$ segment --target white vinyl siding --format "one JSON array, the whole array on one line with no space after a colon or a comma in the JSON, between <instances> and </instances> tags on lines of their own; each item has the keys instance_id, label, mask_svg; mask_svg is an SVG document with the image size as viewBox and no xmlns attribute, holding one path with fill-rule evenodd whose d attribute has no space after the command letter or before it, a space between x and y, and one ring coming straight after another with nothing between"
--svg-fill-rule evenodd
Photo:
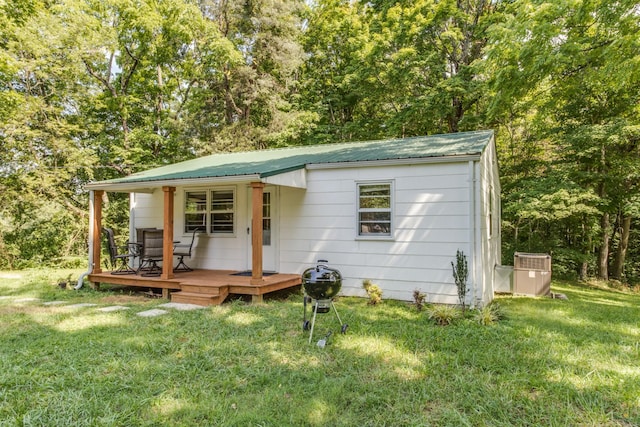
<instances>
[{"instance_id":1,"label":"white vinyl siding","mask_svg":"<svg viewBox=\"0 0 640 427\"><path fill-rule=\"evenodd\" d=\"M430 303L458 304L457 289L452 277L451 262L455 260L456 251L461 250L467 255L474 272L469 298L480 304L490 302L493 295L492 274L494 265L500 263L500 185L494 147L491 143L480 159L476 160L471 175L469 160L418 164L383 165L306 170L306 188L278 186L278 198L263 201L264 228L272 222L279 232L270 239L277 252L276 270L283 273L301 273L321 259L329 259L329 265L343 273L342 294L364 296L362 281L369 278L383 289L383 298L412 301L415 289L425 294ZM218 186L177 187L175 208L175 229L178 240L186 240L190 235L183 230L205 222L209 232L212 216L232 211L234 234L199 234L191 263L197 268L229 270L244 270L250 261L251 189L248 182L239 181ZM157 191L152 194L136 194L136 209L134 227L162 227L163 192ZM370 209L380 212L388 209L390 214L385 220L389 222L390 236L361 235L360 213ZM233 207L220 193L212 199L211 190L234 190ZM363 191L380 184L389 185L389 199L382 193ZM220 228L226 226L221 216ZM370 203L360 200L378 200ZM227 218L226 227L232 223Z\"/></svg>"},{"instance_id":2,"label":"white vinyl siding","mask_svg":"<svg viewBox=\"0 0 640 427\"><path fill-rule=\"evenodd\" d=\"M429 302L457 303L457 289L453 283L450 263L459 249L470 254L469 207L469 179L467 162L416 165L334 169L308 171L306 190L281 189L280 271L302 272L319 259L325 259L343 274L342 294L363 296L362 280L370 279L384 290L383 298L410 300L415 289L429 295ZM382 184L391 184L391 236L363 236L359 235L358 213L360 206L359 185Z\"/></svg>"}]
</instances>

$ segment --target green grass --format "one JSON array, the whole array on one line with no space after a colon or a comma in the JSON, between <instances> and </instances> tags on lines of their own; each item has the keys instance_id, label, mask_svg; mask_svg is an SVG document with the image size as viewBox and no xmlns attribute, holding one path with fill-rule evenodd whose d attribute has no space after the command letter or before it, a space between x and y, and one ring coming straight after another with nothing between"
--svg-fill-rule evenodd
<instances>
[{"instance_id":1,"label":"green grass","mask_svg":"<svg viewBox=\"0 0 640 427\"><path fill-rule=\"evenodd\" d=\"M156 426L160 425L273 426L477 426L536 425L628 426L640 424L640 295L554 282L553 291L567 294L569 301L505 297L498 299L506 318L486 327L471 316L458 319L450 326L438 326L409 304L387 300L376 306L369 306L366 299L341 298L336 304L343 321L350 325L347 335L339 335L339 324L332 313L318 315L316 338L322 338L329 328L335 331L325 349L307 343L308 333L302 331L302 298L298 294L253 306L237 300L222 306L187 312L174 311L157 318L142 318L134 314L167 302L105 291L59 289L54 283L70 272L46 271L0 273L0 426ZM104 314L91 307L44 306L41 302L15 302L26 297L131 307L125 311Z\"/></svg>"}]
</instances>

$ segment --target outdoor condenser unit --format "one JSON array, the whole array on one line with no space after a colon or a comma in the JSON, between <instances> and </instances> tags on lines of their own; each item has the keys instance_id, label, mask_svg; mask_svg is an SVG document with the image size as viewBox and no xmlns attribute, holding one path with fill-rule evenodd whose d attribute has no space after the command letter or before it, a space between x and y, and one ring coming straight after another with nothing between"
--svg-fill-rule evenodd
<instances>
[{"instance_id":1,"label":"outdoor condenser unit","mask_svg":"<svg viewBox=\"0 0 640 427\"><path fill-rule=\"evenodd\" d=\"M544 296L550 294L551 274L551 256L546 254L524 253L516 252L514 256L514 294L519 294L535 296Z\"/></svg>"}]
</instances>

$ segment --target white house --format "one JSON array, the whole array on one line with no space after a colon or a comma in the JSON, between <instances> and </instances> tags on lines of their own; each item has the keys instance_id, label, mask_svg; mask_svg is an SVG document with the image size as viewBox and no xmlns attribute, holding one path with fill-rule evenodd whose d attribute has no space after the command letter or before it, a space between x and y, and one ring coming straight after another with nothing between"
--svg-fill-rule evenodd
<instances>
[{"instance_id":1,"label":"white house","mask_svg":"<svg viewBox=\"0 0 640 427\"><path fill-rule=\"evenodd\" d=\"M493 297L494 268L501 260L500 207L500 185L493 131L472 132L397 139L296 147L250 152L217 154L150 170L119 179L92 183L86 187L93 192L114 191L131 193L130 230L133 237L137 228L152 227L165 228L165 241L188 240L196 226L207 230L197 236L189 266L204 270L252 270L256 285L262 279L262 271L299 274L322 258L343 275L342 295L365 296L361 282L368 278L381 287L385 299L412 300L415 289L425 294L429 302L458 304L458 297L451 266L459 249L464 252L469 264L467 304L479 306L489 303ZM164 277L174 277L170 270L171 262L165 262ZM100 218L94 224L94 236L100 225ZM173 258L167 246L165 260Z\"/></svg>"}]
</instances>

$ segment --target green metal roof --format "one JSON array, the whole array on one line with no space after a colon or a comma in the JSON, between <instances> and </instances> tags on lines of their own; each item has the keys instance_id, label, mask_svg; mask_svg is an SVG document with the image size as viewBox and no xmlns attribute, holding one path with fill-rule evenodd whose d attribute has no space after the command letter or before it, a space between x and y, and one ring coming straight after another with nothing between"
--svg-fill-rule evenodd
<instances>
[{"instance_id":1,"label":"green metal roof","mask_svg":"<svg viewBox=\"0 0 640 427\"><path fill-rule=\"evenodd\" d=\"M156 181L161 182L226 177L257 176L264 178L304 168L308 165L344 163L348 167L348 163L374 161L443 157L467 155L479 155L493 138L493 131L475 131L458 133L397 139L291 147L287 148L246 152L216 154L152 169L121 178L88 184L88 188L107 187L112 184L143 184L152 185Z\"/></svg>"}]
</instances>

